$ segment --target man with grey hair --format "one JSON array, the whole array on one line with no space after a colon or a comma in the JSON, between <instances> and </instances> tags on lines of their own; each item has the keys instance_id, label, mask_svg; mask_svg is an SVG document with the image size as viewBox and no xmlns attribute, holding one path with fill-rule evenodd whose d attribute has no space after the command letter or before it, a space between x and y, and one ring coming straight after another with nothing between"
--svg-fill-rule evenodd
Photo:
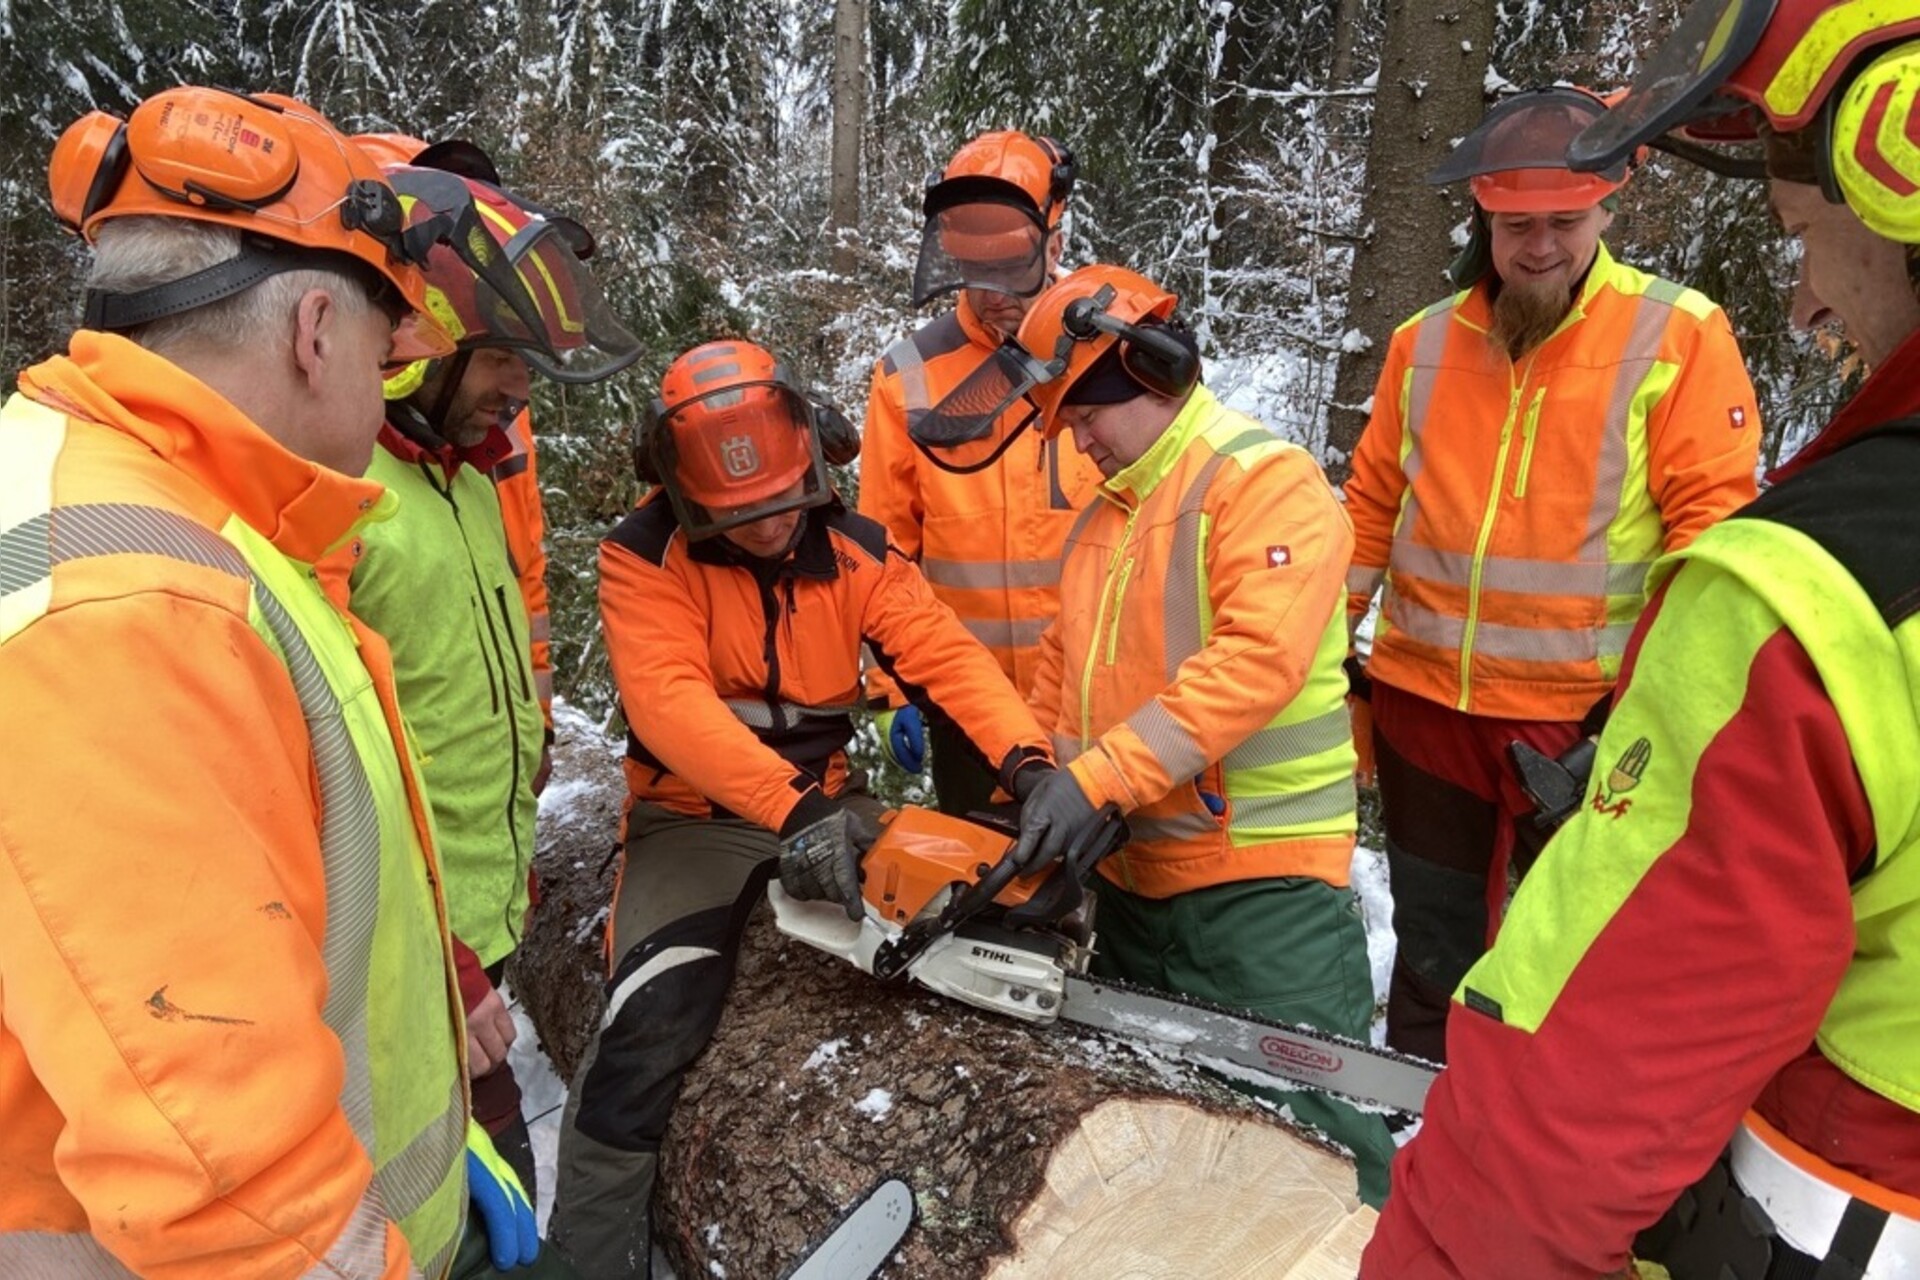
<instances>
[{"instance_id":1,"label":"man with grey hair","mask_svg":"<svg viewBox=\"0 0 1920 1280\"><path fill-rule=\"evenodd\" d=\"M536 1259L533 1213L466 1109L462 1037L418 763L406 747L384 643L322 594L311 564L393 502L362 478L382 419L382 365L451 347L425 306L418 261L442 229L442 209L405 210L372 163L311 108L287 98L178 87L146 101L125 120L94 111L62 135L49 166L55 214L95 245L84 323L65 352L24 371L0 415L0 703L14 732L0 734L0 1073L0 1275L476 1276Z\"/></svg>"}]
</instances>

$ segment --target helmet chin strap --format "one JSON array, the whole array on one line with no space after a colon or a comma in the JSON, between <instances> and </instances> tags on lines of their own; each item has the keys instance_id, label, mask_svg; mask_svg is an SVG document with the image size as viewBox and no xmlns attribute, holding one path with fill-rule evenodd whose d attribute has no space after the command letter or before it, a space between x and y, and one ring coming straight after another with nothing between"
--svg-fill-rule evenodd
<instances>
[{"instance_id":1,"label":"helmet chin strap","mask_svg":"<svg viewBox=\"0 0 1920 1280\"><path fill-rule=\"evenodd\" d=\"M463 349L443 361L435 362L445 374L439 390L430 403L425 402L419 390L402 400L389 402L388 417L394 426L417 443L437 451L451 446L445 430L445 420L455 394L470 362L471 351Z\"/></svg>"}]
</instances>

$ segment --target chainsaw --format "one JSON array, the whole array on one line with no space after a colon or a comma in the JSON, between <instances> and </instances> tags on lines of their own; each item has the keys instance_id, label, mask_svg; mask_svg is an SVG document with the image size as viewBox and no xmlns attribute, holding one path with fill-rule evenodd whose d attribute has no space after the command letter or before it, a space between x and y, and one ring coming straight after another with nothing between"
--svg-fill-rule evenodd
<instances>
[{"instance_id":1,"label":"chainsaw","mask_svg":"<svg viewBox=\"0 0 1920 1280\"><path fill-rule=\"evenodd\" d=\"M959 819L925 809L905 808L883 815L881 834L863 861L863 918L853 922L837 903L795 900L775 880L768 891L782 933L847 961L885 982L911 982L964 1003L1032 1023L1072 1022L1263 1087L1324 1089L1362 1103L1417 1115L1438 1067L1419 1059L1305 1026L1267 1024L1246 1012L1088 974L1095 947L1094 901L1085 890L1086 877L1101 858L1126 844L1128 828L1110 803L1078 832L1062 860L1040 873L1022 876L1009 857L1015 833L1003 824Z\"/></svg>"}]
</instances>

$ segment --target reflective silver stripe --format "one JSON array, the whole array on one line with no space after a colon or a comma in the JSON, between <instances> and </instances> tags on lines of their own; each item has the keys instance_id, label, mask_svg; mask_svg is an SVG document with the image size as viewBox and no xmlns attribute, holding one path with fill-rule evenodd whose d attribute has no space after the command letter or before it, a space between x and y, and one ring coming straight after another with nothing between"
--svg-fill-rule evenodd
<instances>
[{"instance_id":1,"label":"reflective silver stripe","mask_svg":"<svg viewBox=\"0 0 1920 1280\"><path fill-rule=\"evenodd\" d=\"M1354 566L1347 572L1345 583L1347 592L1351 595L1360 595L1371 598L1379 588L1385 576L1385 569L1374 567Z\"/></svg>"},{"instance_id":2,"label":"reflective silver stripe","mask_svg":"<svg viewBox=\"0 0 1920 1280\"><path fill-rule=\"evenodd\" d=\"M0 1275L10 1280L133 1280L135 1274L116 1259L90 1234L17 1231L0 1233Z\"/></svg>"},{"instance_id":3,"label":"reflective silver stripe","mask_svg":"<svg viewBox=\"0 0 1920 1280\"><path fill-rule=\"evenodd\" d=\"M1324 821L1354 813L1358 807L1354 778L1348 774L1333 782L1312 790L1277 795L1234 797L1230 814L1231 825L1235 830L1283 828Z\"/></svg>"},{"instance_id":4,"label":"reflective silver stripe","mask_svg":"<svg viewBox=\"0 0 1920 1280\"><path fill-rule=\"evenodd\" d=\"M80 504L41 513L0 534L0 595L29 587L48 576L57 564L111 554L149 554L198 565L243 578L249 576L244 560L230 544L180 513L136 504Z\"/></svg>"},{"instance_id":5,"label":"reflective silver stripe","mask_svg":"<svg viewBox=\"0 0 1920 1280\"><path fill-rule=\"evenodd\" d=\"M551 703L554 695L554 685L553 676L550 670L537 670L533 673L537 699L544 703Z\"/></svg>"},{"instance_id":6,"label":"reflective silver stripe","mask_svg":"<svg viewBox=\"0 0 1920 1280\"><path fill-rule=\"evenodd\" d=\"M741 722L751 728L769 730L776 727L771 709L765 701L749 699L724 699L725 705ZM834 719L846 717L858 709L858 704L813 706L783 701L778 704L781 715L788 724L801 718Z\"/></svg>"},{"instance_id":7,"label":"reflective silver stripe","mask_svg":"<svg viewBox=\"0 0 1920 1280\"><path fill-rule=\"evenodd\" d=\"M382 1202L377 1180L365 1194L324 1258L302 1273L302 1280L345 1280L350 1277L378 1278L384 1271L386 1234L389 1215Z\"/></svg>"},{"instance_id":8,"label":"reflective silver stripe","mask_svg":"<svg viewBox=\"0 0 1920 1280\"><path fill-rule=\"evenodd\" d=\"M1058 587L1060 578L1060 561L1054 558L1004 561L964 561L927 557L921 560L921 570L930 583L946 588L985 590Z\"/></svg>"},{"instance_id":9,"label":"reflective silver stripe","mask_svg":"<svg viewBox=\"0 0 1920 1280\"><path fill-rule=\"evenodd\" d=\"M1443 306L1417 324L1408 379L1408 402L1402 428L1406 443L1401 468L1405 483L1401 508L1395 527L1395 542L1415 527L1417 516L1417 497L1415 485L1424 465L1422 435L1440 373L1440 364L1457 307L1457 303Z\"/></svg>"},{"instance_id":10,"label":"reflective silver stripe","mask_svg":"<svg viewBox=\"0 0 1920 1280\"><path fill-rule=\"evenodd\" d=\"M252 599L282 652L306 723L321 797L320 843L328 908L322 956L329 978L323 1018L342 1045L346 1071L339 1104L370 1160L376 1150L366 1019L374 932L379 911L380 831L373 793L338 701L308 643L289 613L229 541L177 512L135 504L90 504L55 508L44 518L46 566L97 556L147 554L191 563L250 581ZM464 1098L456 1080L448 1106L402 1154L410 1155L423 1140L446 1161L433 1191L460 1168L456 1155L464 1145ZM370 1194L379 1203L400 1203L386 1184L391 1163L377 1170ZM43 522L37 516L6 532L10 535ZM380 1259L368 1274L379 1274Z\"/></svg>"},{"instance_id":11,"label":"reflective silver stripe","mask_svg":"<svg viewBox=\"0 0 1920 1280\"><path fill-rule=\"evenodd\" d=\"M1190 778L1204 769L1208 762L1207 755L1187 730L1177 723L1158 700L1150 700L1125 721L1156 759L1170 779L1179 780Z\"/></svg>"},{"instance_id":12,"label":"reflective silver stripe","mask_svg":"<svg viewBox=\"0 0 1920 1280\"><path fill-rule=\"evenodd\" d=\"M911 426L931 407L924 362L915 341L910 337L899 341L886 354L893 361L901 390L907 424Z\"/></svg>"},{"instance_id":13,"label":"reflective silver stripe","mask_svg":"<svg viewBox=\"0 0 1920 1280\"><path fill-rule=\"evenodd\" d=\"M1627 340L1617 366L1596 464L1593 498L1579 558L1588 561L1606 561L1609 531L1619 517L1629 460L1629 429L1633 401L1656 360L1661 339L1669 323L1674 306L1683 291L1679 285L1656 279L1639 301Z\"/></svg>"},{"instance_id":14,"label":"reflective silver stripe","mask_svg":"<svg viewBox=\"0 0 1920 1280\"><path fill-rule=\"evenodd\" d=\"M447 1181L450 1169L464 1169L462 1157L466 1138L464 1127L451 1126L436 1118L381 1168L376 1182L393 1221L403 1221L426 1204ZM463 1115L460 1082L456 1079L451 1088L445 1114Z\"/></svg>"},{"instance_id":15,"label":"reflective silver stripe","mask_svg":"<svg viewBox=\"0 0 1920 1280\"><path fill-rule=\"evenodd\" d=\"M1350 740L1351 732L1349 713L1342 707L1298 723L1265 728L1256 732L1226 754L1222 762L1224 770L1231 772L1264 768L1300 760L1338 747Z\"/></svg>"},{"instance_id":16,"label":"reflective silver stripe","mask_svg":"<svg viewBox=\"0 0 1920 1280\"><path fill-rule=\"evenodd\" d=\"M1640 595L1652 562L1572 562L1511 557L1487 556L1481 561L1481 588L1519 594L1571 596ZM1393 568L1396 574L1468 589L1472 581L1473 559L1470 553L1450 551L1398 540L1393 547Z\"/></svg>"},{"instance_id":17,"label":"reflective silver stripe","mask_svg":"<svg viewBox=\"0 0 1920 1280\"><path fill-rule=\"evenodd\" d=\"M1184 813L1165 816L1129 815L1128 822L1132 841L1136 843L1163 840L1179 841L1218 835L1222 829L1220 821L1208 813Z\"/></svg>"},{"instance_id":18,"label":"reflective silver stripe","mask_svg":"<svg viewBox=\"0 0 1920 1280\"><path fill-rule=\"evenodd\" d=\"M551 640L551 628L550 617L547 612L540 612L529 616L529 639L535 642Z\"/></svg>"},{"instance_id":19,"label":"reflective silver stripe","mask_svg":"<svg viewBox=\"0 0 1920 1280\"><path fill-rule=\"evenodd\" d=\"M1621 656L1635 624L1628 621L1591 629L1532 628L1482 622L1475 625L1475 653L1519 661L1574 663ZM1390 606L1388 615L1392 625L1410 640L1444 649L1459 649L1464 641L1465 620L1444 616L1397 596Z\"/></svg>"},{"instance_id":20,"label":"reflective silver stripe","mask_svg":"<svg viewBox=\"0 0 1920 1280\"><path fill-rule=\"evenodd\" d=\"M1050 619L987 620L963 619L962 623L966 630L984 645L994 648L1024 648L1036 645L1049 623Z\"/></svg>"},{"instance_id":21,"label":"reflective silver stripe","mask_svg":"<svg viewBox=\"0 0 1920 1280\"><path fill-rule=\"evenodd\" d=\"M1049 735L1056 762L1060 767L1065 767L1082 754L1082 749L1078 739L1067 735L1053 733Z\"/></svg>"},{"instance_id":22,"label":"reflective silver stripe","mask_svg":"<svg viewBox=\"0 0 1920 1280\"><path fill-rule=\"evenodd\" d=\"M1230 456L1224 449L1210 457L1184 491L1179 502L1163 588L1163 661L1165 678L1171 683L1185 660L1200 651L1204 643L1201 602L1200 536L1205 495L1213 478Z\"/></svg>"}]
</instances>

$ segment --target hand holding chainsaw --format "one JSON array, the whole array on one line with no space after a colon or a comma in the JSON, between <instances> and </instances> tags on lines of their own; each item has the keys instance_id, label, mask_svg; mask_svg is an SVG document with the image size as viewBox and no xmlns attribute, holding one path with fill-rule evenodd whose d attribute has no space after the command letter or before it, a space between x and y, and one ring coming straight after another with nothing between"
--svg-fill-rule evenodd
<instances>
[{"instance_id":1,"label":"hand holding chainsaw","mask_svg":"<svg viewBox=\"0 0 1920 1280\"><path fill-rule=\"evenodd\" d=\"M842 905L850 920L859 920L863 913L860 868L861 859L878 837L878 829L869 819L853 807L839 806L782 839L779 867L781 886L797 900L832 900Z\"/></svg>"},{"instance_id":2,"label":"hand holding chainsaw","mask_svg":"<svg viewBox=\"0 0 1920 1280\"><path fill-rule=\"evenodd\" d=\"M1034 783L1023 798L1018 840L1008 857L1023 875L1031 875L1054 863L1067 851L1074 839L1095 816L1095 808L1069 770L1056 768L1047 772Z\"/></svg>"}]
</instances>

